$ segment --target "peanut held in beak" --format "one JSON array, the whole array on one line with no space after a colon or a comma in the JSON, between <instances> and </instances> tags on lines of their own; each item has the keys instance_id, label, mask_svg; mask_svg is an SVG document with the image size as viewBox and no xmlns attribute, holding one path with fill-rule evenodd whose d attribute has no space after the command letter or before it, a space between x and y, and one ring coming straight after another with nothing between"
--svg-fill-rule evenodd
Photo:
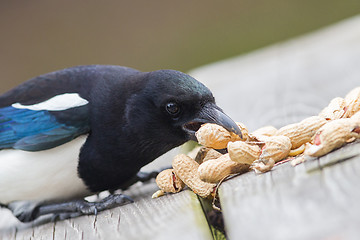
<instances>
[{"instance_id":1,"label":"peanut held in beak","mask_svg":"<svg viewBox=\"0 0 360 240\"><path fill-rule=\"evenodd\" d=\"M245 125L241 123L236 123L236 124L241 131L242 133L243 139L238 135L234 133L229 131L220 125L208 123L203 125L202 125L198 131L195 134L199 144L203 145L203 146L215 149L222 149L226 148L228 143L230 142L242 140L247 140L248 138L248 131Z\"/></svg>"},{"instance_id":2,"label":"peanut held in beak","mask_svg":"<svg viewBox=\"0 0 360 240\"><path fill-rule=\"evenodd\" d=\"M231 140L231 135L229 131L228 131L224 128L216 124L212 124L208 123L201 126L199 130L195 133L195 135L198 141L198 143L204 146L215 149L223 149L227 147L228 142L232 141Z\"/></svg>"},{"instance_id":3,"label":"peanut held in beak","mask_svg":"<svg viewBox=\"0 0 360 240\"><path fill-rule=\"evenodd\" d=\"M188 133L189 139L196 141L195 132L199 130L200 126L207 123L215 124L220 126L227 130L235 135L238 135L241 140L243 138L241 130L237 124L219 108L216 104L212 103L208 103L203 106L201 110L198 112L196 117L183 125L183 130Z\"/></svg>"}]
</instances>

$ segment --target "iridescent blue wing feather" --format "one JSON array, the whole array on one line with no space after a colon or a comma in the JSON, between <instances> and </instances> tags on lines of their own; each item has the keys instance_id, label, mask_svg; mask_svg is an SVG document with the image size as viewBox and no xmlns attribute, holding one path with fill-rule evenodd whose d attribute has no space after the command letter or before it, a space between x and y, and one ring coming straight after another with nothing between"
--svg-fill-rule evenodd
<instances>
[{"instance_id":1,"label":"iridescent blue wing feather","mask_svg":"<svg viewBox=\"0 0 360 240\"><path fill-rule=\"evenodd\" d=\"M0 108L0 149L9 148L19 149L29 151L40 151L58 146L75 138L76 137L89 131L89 126L87 121L82 121L77 124L69 124L59 121L57 117L49 111L43 110L37 111L26 109L20 109L10 106L8 107Z\"/></svg>"}]
</instances>

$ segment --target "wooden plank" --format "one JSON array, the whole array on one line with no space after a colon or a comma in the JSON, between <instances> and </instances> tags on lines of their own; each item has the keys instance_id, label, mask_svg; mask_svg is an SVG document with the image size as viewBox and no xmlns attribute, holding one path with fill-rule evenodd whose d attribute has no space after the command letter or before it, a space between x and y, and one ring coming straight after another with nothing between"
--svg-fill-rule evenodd
<instances>
[{"instance_id":1,"label":"wooden plank","mask_svg":"<svg viewBox=\"0 0 360 240\"><path fill-rule=\"evenodd\" d=\"M212 239L211 232L197 197L189 190L173 195L167 195L157 199L151 199L151 194L157 189L156 184L154 182L147 184L137 184L130 189L138 195L134 196L135 203L126 205L99 213L97 216L85 216L68 220L41 224L37 221L38 226L33 226L30 224L22 224L16 223L5 228L0 226L0 239L70 239L164 239ZM13 218L10 213L2 210L0 219L9 218L13 222Z\"/></svg>"},{"instance_id":2,"label":"wooden plank","mask_svg":"<svg viewBox=\"0 0 360 240\"><path fill-rule=\"evenodd\" d=\"M357 205L360 200L360 192L358 188L360 181L360 155L310 173L308 173L304 164L293 167L288 163L276 167L273 171L258 175L252 172L237 177L224 183L220 189L220 195L226 228L229 239L238 239L240 236L245 239L354 239L359 236L360 232L359 226L360 222L360 209ZM360 144L356 144L359 149Z\"/></svg>"}]
</instances>

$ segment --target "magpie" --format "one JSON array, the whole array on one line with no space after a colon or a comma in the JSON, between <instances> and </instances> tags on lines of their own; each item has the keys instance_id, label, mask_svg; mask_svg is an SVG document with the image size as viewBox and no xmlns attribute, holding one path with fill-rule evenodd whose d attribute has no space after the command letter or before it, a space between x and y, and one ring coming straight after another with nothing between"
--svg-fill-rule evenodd
<instances>
[{"instance_id":1,"label":"magpie","mask_svg":"<svg viewBox=\"0 0 360 240\"><path fill-rule=\"evenodd\" d=\"M120 194L114 194L98 202L85 202L84 197L107 190L125 189L138 180L148 179L150 175L142 174L139 169L169 150L182 144L189 140L196 140L194 132L204 123L215 123L241 136L241 131L234 121L217 106L210 90L201 83L188 75L174 70L160 70L149 72L143 72L127 67L108 65L88 65L68 68L38 76L27 81L0 96L0 205L11 210L20 221L26 222L31 221L43 215L51 214L65 218L87 214L95 214L99 211L131 201L128 197Z\"/></svg>"}]
</instances>

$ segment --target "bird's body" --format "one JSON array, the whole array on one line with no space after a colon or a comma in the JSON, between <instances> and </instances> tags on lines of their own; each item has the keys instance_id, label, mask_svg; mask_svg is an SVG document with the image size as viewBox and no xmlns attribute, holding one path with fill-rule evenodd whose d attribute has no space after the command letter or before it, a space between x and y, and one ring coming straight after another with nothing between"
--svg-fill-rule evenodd
<instances>
[{"instance_id":1,"label":"bird's body","mask_svg":"<svg viewBox=\"0 0 360 240\"><path fill-rule=\"evenodd\" d=\"M98 191L126 188L142 167L164 153L194 137L194 132L202 123L209 122L217 123L234 132L241 134L235 123L216 106L211 92L202 84L184 73L171 70L162 70L151 72L141 72L127 67L100 65L74 67L39 76L28 81L0 96L0 204L4 205L19 201L52 202L75 199ZM23 219L34 219L31 215Z\"/></svg>"}]
</instances>

